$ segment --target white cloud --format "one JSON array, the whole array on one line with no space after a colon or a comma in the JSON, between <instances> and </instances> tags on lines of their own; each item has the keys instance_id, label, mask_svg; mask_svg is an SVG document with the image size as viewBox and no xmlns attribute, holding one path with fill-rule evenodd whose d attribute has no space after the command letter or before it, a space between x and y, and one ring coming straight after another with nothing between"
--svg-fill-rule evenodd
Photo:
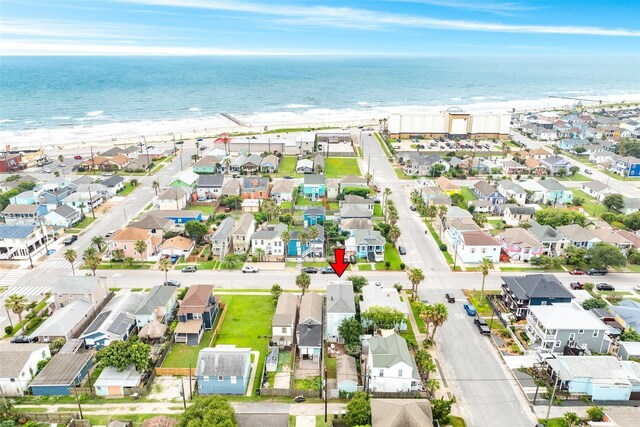
<instances>
[{"instance_id":1,"label":"white cloud","mask_svg":"<svg viewBox=\"0 0 640 427\"><path fill-rule=\"evenodd\" d=\"M384 2L409 3L426 4L442 7L473 11L489 12L499 14L510 14L514 12L526 11L539 9L539 7L526 5L518 2L474 1L446 0L377 0Z\"/></svg>"}]
</instances>

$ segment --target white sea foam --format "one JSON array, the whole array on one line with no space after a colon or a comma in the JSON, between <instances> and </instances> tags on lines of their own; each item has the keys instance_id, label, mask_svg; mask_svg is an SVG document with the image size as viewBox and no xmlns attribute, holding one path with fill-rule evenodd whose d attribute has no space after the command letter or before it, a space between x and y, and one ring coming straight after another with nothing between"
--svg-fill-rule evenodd
<instances>
[{"instance_id":1,"label":"white sea foam","mask_svg":"<svg viewBox=\"0 0 640 427\"><path fill-rule=\"evenodd\" d=\"M453 98L449 98L453 101L459 101L463 99L460 97L451 97Z\"/></svg>"},{"instance_id":2,"label":"white sea foam","mask_svg":"<svg viewBox=\"0 0 640 427\"><path fill-rule=\"evenodd\" d=\"M200 108L196 107L192 107L187 110L190 112L200 112L201 110Z\"/></svg>"},{"instance_id":3,"label":"white sea foam","mask_svg":"<svg viewBox=\"0 0 640 427\"><path fill-rule=\"evenodd\" d=\"M52 119L50 120L69 120L72 118L69 116L55 116L50 118Z\"/></svg>"},{"instance_id":4,"label":"white sea foam","mask_svg":"<svg viewBox=\"0 0 640 427\"><path fill-rule=\"evenodd\" d=\"M284 108L289 109L300 109L313 107L313 105L305 104L288 104L284 106Z\"/></svg>"},{"instance_id":5,"label":"white sea foam","mask_svg":"<svg viewBox=\"0 0 640 427\"><path fill-rule=\"evenodd\" d=\"M86 116L91 117L96 117L103 114L105 112L101 110L97 110L97 111L88 112L86 115Z\"/></svg>"},{"instance_id":6,"label":"white sea foam","mask_svg":"<svg viewBox=\"0 0 640 427\"><path fill-rule=\"evenodd\" d=\"M2 119L1 118L0 123L8 123L15 122L15 120L9 119Z\"/></svg>"}]
</instances>

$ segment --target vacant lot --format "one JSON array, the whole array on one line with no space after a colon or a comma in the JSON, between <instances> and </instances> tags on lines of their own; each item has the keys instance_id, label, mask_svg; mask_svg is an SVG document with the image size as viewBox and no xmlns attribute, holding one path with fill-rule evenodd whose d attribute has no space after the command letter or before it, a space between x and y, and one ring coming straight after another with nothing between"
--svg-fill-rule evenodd
<instances>
[{"instance_id":1,"label":"vacant lot","mask_svg":"<svg viewBox=\"0 0 640 427\"><path fill-rule=\"evenodd\" d=\"M359 176L361 175L359 167L358 168L357 158L343 158L332 157L325 159L325 174L327 178L333 178L342 177L350 175L355 175Z\"/></svg>"}]
</instances>

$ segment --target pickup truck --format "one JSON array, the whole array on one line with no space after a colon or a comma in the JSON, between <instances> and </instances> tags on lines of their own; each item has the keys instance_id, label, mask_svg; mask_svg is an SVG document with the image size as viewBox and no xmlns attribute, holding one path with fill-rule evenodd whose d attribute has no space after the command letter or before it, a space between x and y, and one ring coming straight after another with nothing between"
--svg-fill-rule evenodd
<instances>
[{"instance_id":1,"label":"pickup truck","mask_svg":"<svg viewBox=\"0 0 640 427\"><path fill-rule=\"evenodd\" d=\"M485 319L484 319L478 315L476 315L474 319L474 322L477 326L479 330L482 335L489 335L491 332Z\"/></svg>"}]
</instances>

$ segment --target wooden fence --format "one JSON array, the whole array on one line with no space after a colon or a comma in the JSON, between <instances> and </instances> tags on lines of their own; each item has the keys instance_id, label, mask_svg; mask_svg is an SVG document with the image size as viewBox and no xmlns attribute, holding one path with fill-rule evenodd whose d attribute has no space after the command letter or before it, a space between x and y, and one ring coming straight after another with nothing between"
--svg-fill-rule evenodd
<instances>
[{"instance_id":1,"label":"wooden fence","mask_svg":"<svg viewBox=\"0 0 640 427\"><path fill-rule=\"evenodd\" d=\"M157 376L190 376L190 368L174 368L160 367L156 367L155 370ZM195 375L196 369L195 367L191 367L191 375Z\"/></svg>"},{"instance_id":2,"label":"wooden fence","mask_svg":"<svg viewBox=\"0 0 640 427\"><path fill-rule=\"evenodd\" d=\"M55 412L50 413L22 413L18 414L18 418L25 418L28 420L34 421L40 424L45 423L52 423L63 424L65 425L75 418L79 418L79 414L75 413Z\"/></svg>"},{"instance_id":3,"label":"wooden fence","mask_svg":"<svg viewBox=\"0 0 640 427\"><path fill-rule=\"evenodd\" d=\"M287 389L261 388L260 387L260 392L261 396L287 396L291 397L302 396L309 398L318 398L322 397L322 392L317 390L309 390Z\"/></svg>"}]
</instances>

